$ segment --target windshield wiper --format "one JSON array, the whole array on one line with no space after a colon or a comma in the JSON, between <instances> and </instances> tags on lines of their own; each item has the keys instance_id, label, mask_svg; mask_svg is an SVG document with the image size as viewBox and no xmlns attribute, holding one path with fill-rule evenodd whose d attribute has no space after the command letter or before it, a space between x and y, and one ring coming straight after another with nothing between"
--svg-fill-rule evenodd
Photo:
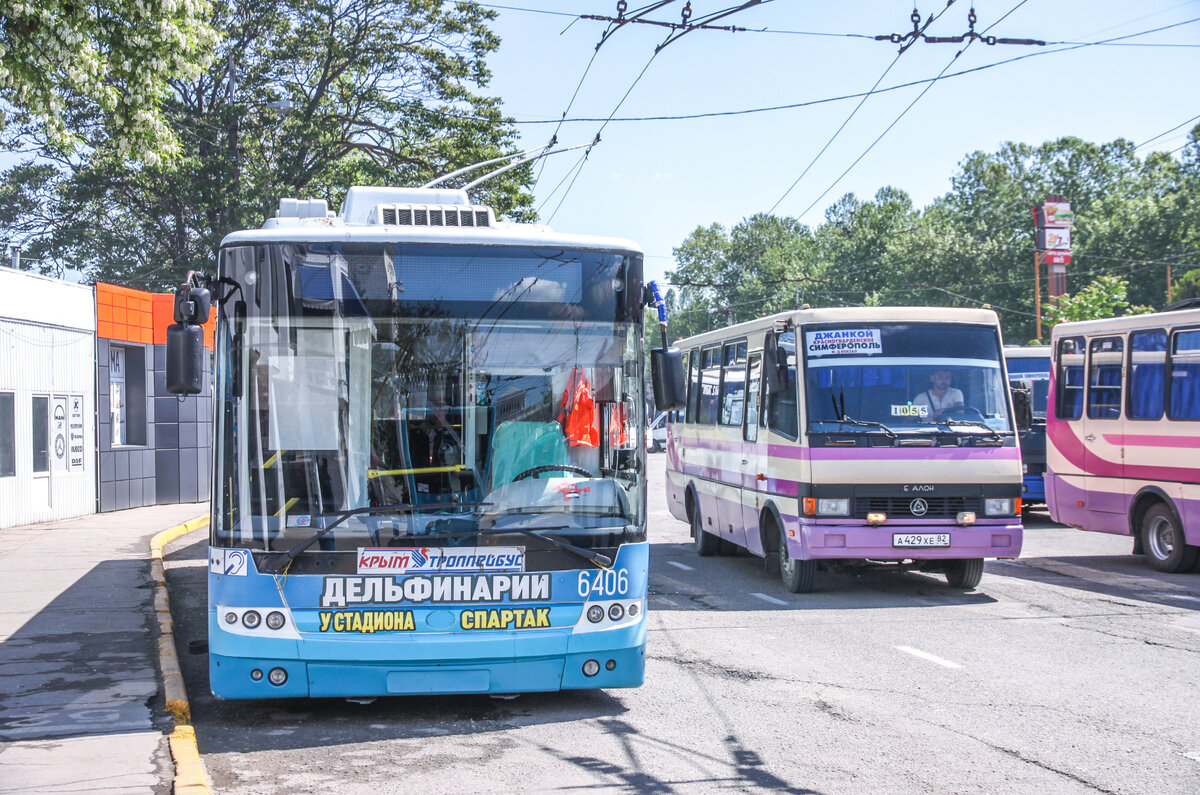
<instances>
[{"instance_id":1,"label":"windshield wiper","mask_svg":"<svg viewBox=\"0 0 1200 795\"><path fill-rule=\"evenodd\" d=\"M489 506L493 503L470 503L452 502L450 503L415 504L397 504L385 506L364 507L329 513L321 516L334 516L338 518L303 541L265 563L262 569L262 573L276 573L313 545L351 517L362 514L411 512L449 508L476 507Z\"/></svg>"},{"instance_id":2,"label":"windshield wiper","mask_svg":"<svg viewBox=\"0 0 1200 795\"><path fill-rule=\"evenodd\" d=\"M880 422L857 420L843 414L837 422L851 425L876 428L882 430L889 439L895 440L898 436L890 427Z\"/></svg>"},{"instance_id":3,"label":"windshield wiper","mask_svg":"<svg viewBox=\"0 0 1200 795\"><path fill-rule=\"evenodd\" d=\"M434 539L441 539L488 536L516 533L547 541L559 548L583 558L602 568L610 568L613 560L607 556L570 543L556 536L541 534L542 532L569 529L569 525L530 528L516 527L493 528L481 530L423 535L400 536L399 539L411 539L423 541Z\"/></svg>"},{"instance_id":4,"label":"windshield wiper","mask_svg":"<svg viewBox=\"0 0 1200 795\"><path fill-rule=\"evenodd\" d=\"M975 427L981 428L989 432L995 439L1000 440L1003 438L1000 433L983 422L977 420L957 419L951 419L947 420L942 420L941 424L952 426Z\"/></svg>"}]
</instances>

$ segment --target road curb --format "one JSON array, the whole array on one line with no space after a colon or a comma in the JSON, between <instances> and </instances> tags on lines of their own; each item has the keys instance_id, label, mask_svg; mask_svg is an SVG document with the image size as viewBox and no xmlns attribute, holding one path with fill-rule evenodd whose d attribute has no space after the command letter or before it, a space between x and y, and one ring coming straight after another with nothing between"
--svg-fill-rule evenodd
<instances>
[{"instance_id":1,"label":"road curb","mask_svg":"<svg viewBox=\"0 0 1200 795\"><path fill-rule=\"evenodd\" d=\"M173 791L177 795L207 795L212 792L210 781L199 754L194 730L190 723L190 710L176 648L163 562L163 549L170 542L182 536L206 527L209 522L208 516L202 516L159 532L150 541L151 576L155 586L154 604L159 628L158 657L166 711L172 715L174 728L168 739L175 768Z\"/></svg>"}]
</instances>

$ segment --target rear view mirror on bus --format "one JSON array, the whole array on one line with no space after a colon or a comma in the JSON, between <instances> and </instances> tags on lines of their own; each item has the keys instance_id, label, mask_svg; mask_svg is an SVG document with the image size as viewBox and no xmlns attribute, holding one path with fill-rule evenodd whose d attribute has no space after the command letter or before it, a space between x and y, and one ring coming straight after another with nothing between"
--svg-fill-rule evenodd
<instances>
[{"instance_id":1,"label":"rear view mirror on bus","mask_svg":"<svg viewBox=\"0 0 1200 795\"><path fill-rule=\"evenodd\" d=\"M770 390L774 392L787 390L789 371L786 351L781 352L778 346L778 336L773 332L769 332L766 336L764 344L764 371Z\"/></svg>"},{"instance_id":2,"label":"rear view mirror on bus","mask_svg":"<svg viewBox=\"0 0 1200 795\"><path fill-rule=\"evenodd\" d=\"M211 291L193 283L193 275L189 273L188 279L175 294L174 307L174 319L176 323L168 327L167 334L166 367L166 386L169 393L187 395L197 394L201 391L204 372L204 330L202 325L208 321L211 313Z\"/></svg>"},{"instance_id":3,"label":"rear view mirror on bus","mask_svg":"<svg viewBox=\"0 0 1200 795\"><path fill-rule=\"evenodd\" d=\"M1032 425L1033 420L1032 403L1033 382L1027 378L1010 382L1010 387L1012 394L1014 410L1014 419L1019 431L1028 430Z\"/></svg>"},{"instance_id":4,"label":"rear view mirror on bus","mask_svg":"<svg viewBox=\"0 0 1200 795\"><path fill-rule=\"evenodd\" d=\"M651 373L655 406L658 411L670 411L684 408L686 404L686 391L682 352L677 348L672 347L664 349L651 349Z\"/></svg>"}]
</instances>

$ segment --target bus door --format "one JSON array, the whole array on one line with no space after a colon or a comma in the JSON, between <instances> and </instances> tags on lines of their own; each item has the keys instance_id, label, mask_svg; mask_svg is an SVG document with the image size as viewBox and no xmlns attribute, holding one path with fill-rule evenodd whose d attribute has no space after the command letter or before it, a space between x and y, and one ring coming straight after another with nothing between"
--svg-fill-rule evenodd
<instances>
[{"instance_id":1,"label":"bus door","mask_svg":"<svg viewBox=\"0 0 1200 795\"><path fill-rule=\"evenodd\" d=\"M762 421L761 398L761 387L762 353L756 352L749 356L747 373L746 404L743 423L742 488L743 524L745 528L745 546L753 552L762 553L759 526L760 511L765 502L768 489L768 466L769 458L766 446L766 434Z\"/></svg>"},{"instance_id":2,"label":"bus door","mask_svg":"<svg viewBox=\"0 0 1200 795\"><path fill-rule=\"evenodd\" d=\"M1084 442L1085 479L1085 506L1090 512L1108 515L1116 525L1112 528L1095 528L1123 533L1127 528L1125 517L1127 506L1122 479L1124 446L1123 389L1124 339L1119 336L1092 337L1088 342L1087 392L1080 431ZM1096 517L1103 523L1105 517Z\"/></svg>"}]
</instances>

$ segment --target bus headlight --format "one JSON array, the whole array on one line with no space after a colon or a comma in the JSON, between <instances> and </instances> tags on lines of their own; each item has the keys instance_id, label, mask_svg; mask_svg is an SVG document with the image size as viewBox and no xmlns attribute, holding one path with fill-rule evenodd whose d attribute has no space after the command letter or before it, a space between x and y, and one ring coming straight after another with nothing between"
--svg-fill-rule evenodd
<instances>
[{"instance_id":1,"label":"bus headlight","mask_svg":"<svg viewBox=\"0 0 1200 795\"><path fill-rule=\"evenodd\" d=\"M850 512L850 502L848 498L818 498L816 508L817 515L824 516L848 516Z\"/></svg>"},{"instance_id":2,"label":"bus headlight","mask_svg":"<svg viewBox=\"0 0 1200 795\"><path fill-rule=\"evenodd\" d=\"M283 627L286 620L284 614L278 611L271 611L266 618L266 624L270 630L277 630Z\"/></svg>"},{"instance_id":3,"label":"bus headlight","mask_svg":"<svg viewBox=\"0 0 1200 795\"><path fill-rule=\"evenodd\" d=\"M984 514L987 516L1004 516L1015 514L1014 505L1015 502L1013 498L988 498L984 500Z\"/></svg>"},{"instance_id":4,"label":"bus headlight","mask_svg":"<svg viewBox=\"0 0 1200 795\"><path fill-rule=\"evenodd\" d=\"M244 613L242 617L242 624L248 629L255 629L261 622L261 615L257 612L253 610L249 610Z\"/></svg>"},{"instance_id":5,"label":"bus headlight","mask_svg":"<svg viewBox=\"0 0 1200 795\"><path fill-rule=\"evenodd\" d=\"M598 623L603 620L605 613L604 608L599 605L591 605L587 611L587 617L590 622L594 623Z\"/></svg>"}]
</instances>

